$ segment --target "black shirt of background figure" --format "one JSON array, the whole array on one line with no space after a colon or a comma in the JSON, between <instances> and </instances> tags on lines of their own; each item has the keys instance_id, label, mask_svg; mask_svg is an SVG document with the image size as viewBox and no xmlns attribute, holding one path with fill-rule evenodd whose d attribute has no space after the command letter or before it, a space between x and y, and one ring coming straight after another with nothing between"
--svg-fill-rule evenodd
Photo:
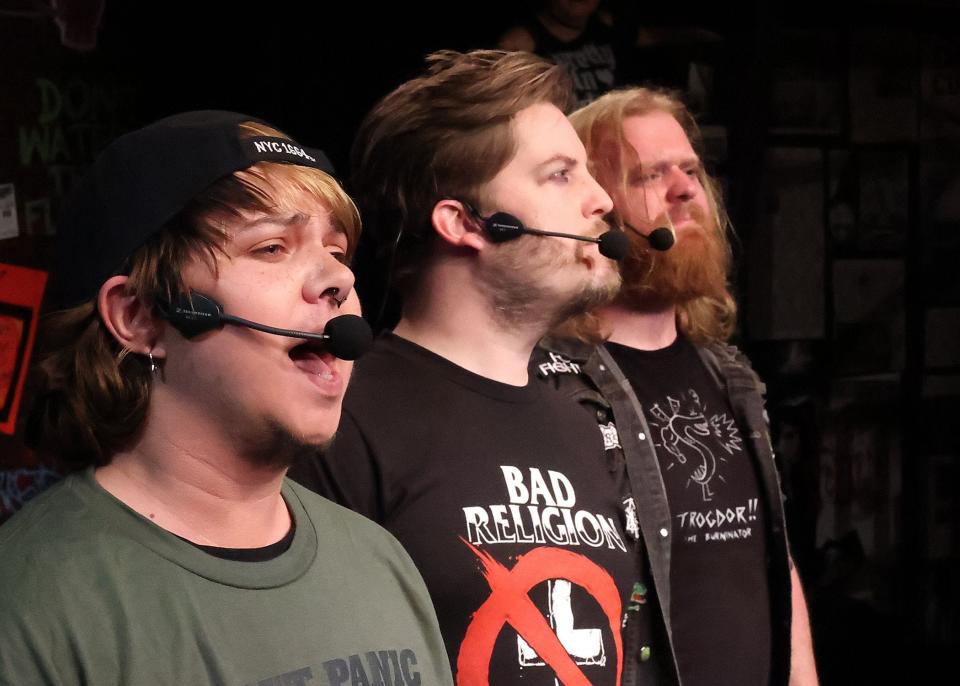
<instances>
[{"instance_id":1,"label":"black shirt of background figure","mask_svg":"<svg viewBox=\"0 0 960 686\"><path fill-rule=\"evenodd\" d=\"M535 42L533 52L563 66L569 74L575 94L577 107L585 105L604 93L622 84L618 65L622 60L614 30L593 16L579 37L569 42L562 41L546 30L541 22L534 17L523 24Z\"/></svg>"}]
</instances>

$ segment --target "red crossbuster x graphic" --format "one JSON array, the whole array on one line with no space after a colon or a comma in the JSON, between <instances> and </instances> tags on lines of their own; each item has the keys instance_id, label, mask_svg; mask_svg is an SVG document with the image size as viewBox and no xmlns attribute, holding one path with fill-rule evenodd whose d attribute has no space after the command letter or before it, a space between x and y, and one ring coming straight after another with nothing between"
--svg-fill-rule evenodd
<instances>
[{"instance_id":1,"label":"red crossbuster x graphic","mask_svg":"<svg viewBox=\"0 0 960 686\"><path fill-rule=\"evenodd\" d=\"M487 553L464 541L481 560L491 594L474 615L461 645L457 661L457 686L489 686L489 669L495 643L503 627L509 623L555 673L564 686L590 686L590 682L567 652L545 618L527 594L533 587L547 580L561 578L583 587L599 604L608 620L616 651L616 685L620 686L623 658L619 622L621 610L621 601L614 581L606 571L584 556L558 548L540 547L520 556L512 569L508 569Z\"/></svg>"}]
</instances>

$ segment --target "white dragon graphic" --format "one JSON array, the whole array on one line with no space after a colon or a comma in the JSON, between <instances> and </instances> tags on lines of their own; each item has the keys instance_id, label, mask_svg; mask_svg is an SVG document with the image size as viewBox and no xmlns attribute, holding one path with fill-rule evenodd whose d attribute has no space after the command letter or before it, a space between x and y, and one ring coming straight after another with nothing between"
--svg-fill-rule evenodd
<instances>
[{"instance_id":1,"label":"white dragon graphic","mask_svg":"<svg viewBox=\"0 0 960 686\"><path fill-rule=\"evenodd\" d=\"M660 446L673 456L678 464L686 465L688 456L693 452L699 461L690 474L690 479L701 487L704 502L710 502L715 494L710 485L715 476L722 481L723 477L717 475L718 461L712 450L702 439L714 435L729 455L741 449L739 433L732 419L728 419L725 413L714 415L708 419L699 395L691 388L688 394L691 401L685 409L681 400L667 396L669 412L657 403L652 406L651 415L659 421L650 421L660 431Z\"/></svg>"}]
</instances>

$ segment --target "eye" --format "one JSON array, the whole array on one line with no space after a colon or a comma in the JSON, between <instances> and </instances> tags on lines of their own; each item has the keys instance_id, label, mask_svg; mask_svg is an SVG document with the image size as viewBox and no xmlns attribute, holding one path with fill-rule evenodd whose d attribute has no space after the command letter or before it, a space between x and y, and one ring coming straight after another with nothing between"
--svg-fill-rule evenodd
<instances>
[{"instance_id":1,"label":"eye","mask_svg":"<svg viewBox=\"0 0 960 686\"><path fill-rule=\"evenodd\" d=\"M330 254L340 263L348 266L350 261L347 253L340 248L336 247L330 250Z\"/></svg>"},{"instance_id":2,"label":"eye","mask_svg":"<svg viewBox=\"0 0 960 686\"><path fill-rule=\"evenodd\" d=\"M570 179L571 170L568 168L563 168L550 174L550 179L553 180L560 181L565 183L569 181Z\"/></svg>"},{"instance_id":3,"label":"eye","mask_svg":"<svg viewBox=\"0 0 960 686\"><path fill-rule=\"evenodd\" d=\"M285 250L285 246L279 242L272 242L270 243L262 244L254 248L252 252L257 255L267 257L277 257L283 254Z\"/></svg>"},{"instance_id":4,"label":"eye","mask_svg":"<svg viewBox=\"0 0 960 686\"><path fill-rule=\"evenodd\" d=\"M328 236L325 240L325 248L338 262L349 266L348 247L348 242L344 234L338 232Z\"/></svg>"}]
</instances>

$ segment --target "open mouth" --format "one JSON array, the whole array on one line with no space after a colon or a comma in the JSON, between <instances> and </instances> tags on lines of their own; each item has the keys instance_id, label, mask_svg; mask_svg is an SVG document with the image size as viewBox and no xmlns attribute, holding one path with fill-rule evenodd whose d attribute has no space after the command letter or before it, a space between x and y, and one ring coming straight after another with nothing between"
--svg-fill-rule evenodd
<instances>
[{"instance_id":1,"label":"open mouth","mask_svg":"<svg viewBox=\"0 0 960 686\"><path fill-rule=\"evenodd\" d=\"M314 375L325 381L334 380L333 362L334 356L328 352L319 341L306 341L290 349L288 354L296 367L309 374Z\"/></svg>"}]
</instances>

